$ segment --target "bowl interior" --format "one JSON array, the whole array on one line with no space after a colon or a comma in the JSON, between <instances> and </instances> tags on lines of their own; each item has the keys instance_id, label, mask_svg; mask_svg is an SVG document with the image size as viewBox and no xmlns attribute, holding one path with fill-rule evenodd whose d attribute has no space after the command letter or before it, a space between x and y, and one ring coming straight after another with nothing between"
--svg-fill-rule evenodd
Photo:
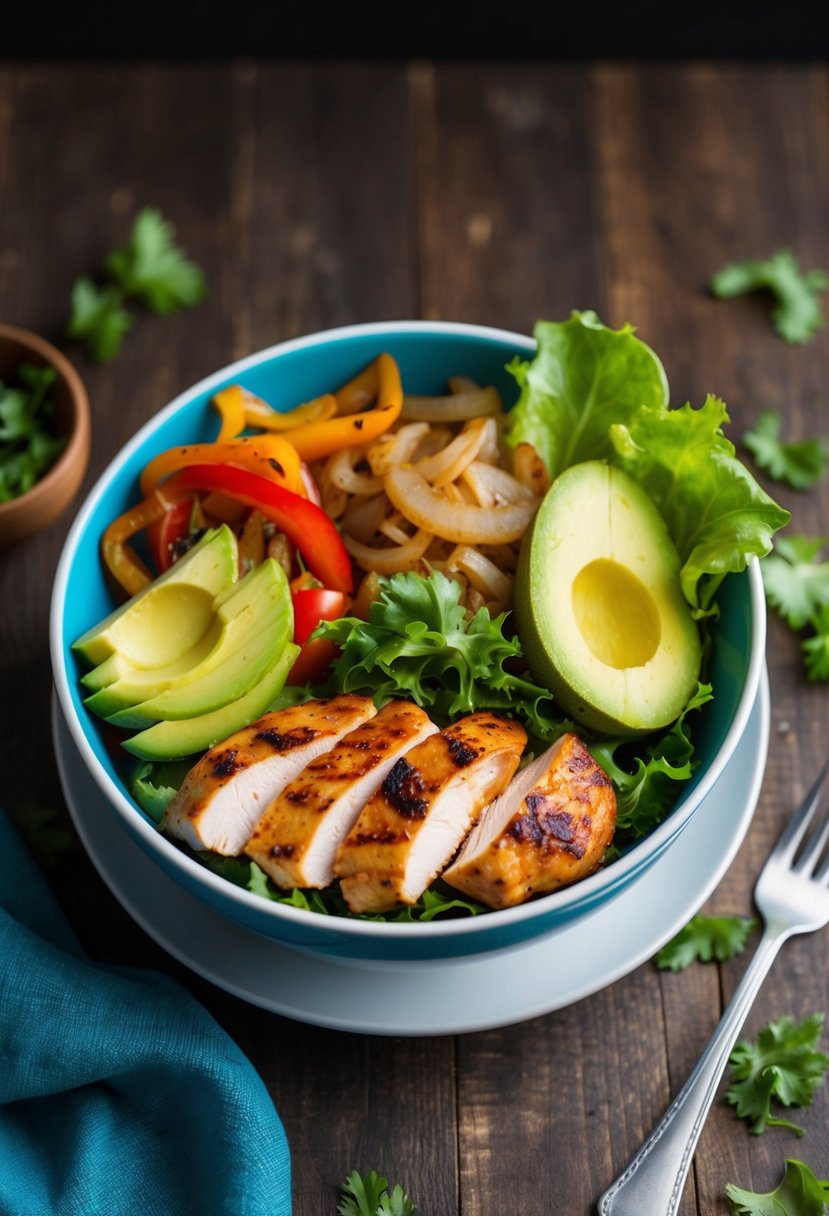
<instances>
[{"instance_id":1,"label":"bowl interior","mask_svg":"<svg viewBox=\"0 0 829 1216\"><path fill-rule=\"evenodd\" d=\"M465 373L484 383L495 384L509 406L517 397L517 384L504 368L516 354L526 359L535 347L529 338L470 327L403 323L333 332L266 351L209 378L181 396L142 429L102 476L80 513L66 545L53 606L53 655L58 693L77 742L80 730L89 750L85 757L99 783L128 800L123 780L126 767L106 745L98 720L85 709L79 677L85 670L70 650L72 642L114 608L114 601L103 571L98 545L107 524L139 499L138 478L145 463L156 453L175 445L215 439L219 418L209 401L218 388L237 381L283 410L345 382L385 349L398 361L407 392L443 393L448 376ZM677 807L653 837L634 846L623 860L573 887L526 906L462 922L469 934L481 931L491 922L523 922L543 913L546 919L564 918L610 897L672 839L710 784L747 719L759 679L757 593L748 573L730 576L721 588L710 675L716 691L715 699L696 716L694 731L700 763L693 779L682 787ZM260 917L296 919L298 910L256 899L234 887L234 899L262 904ZM446 922L423 925L384 925L382 931L440 935L447 930ZM378 927L364 921L339 923L344 933L372 934ZM181 856L172 843L157 835L159 849ZM329 919L302 913L318 922ZM136 806L134 817L145 818Z\"/></svg>"}]
</instances>

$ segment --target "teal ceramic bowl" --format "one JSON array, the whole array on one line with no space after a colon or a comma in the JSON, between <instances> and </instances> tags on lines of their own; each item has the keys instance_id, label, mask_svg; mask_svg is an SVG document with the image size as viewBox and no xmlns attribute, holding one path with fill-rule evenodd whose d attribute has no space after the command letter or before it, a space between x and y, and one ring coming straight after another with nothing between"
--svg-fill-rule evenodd
<instances>
[{"instance_id":1,"label":"teal ceramic bowl","mask_svg":"<svg viewBox=\"0 0 829 1216\"><path fill-rule=\"evenodd\" d=\"M106 748L97 720L84 708L79 665L71 649L72 642L115 607L105 580L98 547L106 525L139 499L139 472L151 457L168 447L215 438L218 420L210 399L223 386L238 381L278 407L288 408L346 381L385 349L398 361L407 392L425 394L444 392L447 377L464 372L481 382L495 384L511 405L517 389L504 367L514 356L529 357L535 349L532 338L504 331L459 324L415 321L369 324L333 330L279 344L225 368L182 393L136 434L100 477L80 511L65 544L54 583L51 613L51 642L54 679L62 711L81 758L126 831L175 880L214 909L256 933L302 949L336 956L385 959L451 958L516 946L597 908L634 883L678 837L704 798L712 791L745 728L757 693L765 655L765 604L757 564L744 573L728 577L721 590L711 673L717 698L700 712L695 729L700 765L664 823L612 865L577 884L524 905L471 918L428 923L399 924L335 918L268 901L217 876L161 834L127 794L124 778L126 767ZM717 856L712 842L712 867Z\"/></svg>"}]
</instances>

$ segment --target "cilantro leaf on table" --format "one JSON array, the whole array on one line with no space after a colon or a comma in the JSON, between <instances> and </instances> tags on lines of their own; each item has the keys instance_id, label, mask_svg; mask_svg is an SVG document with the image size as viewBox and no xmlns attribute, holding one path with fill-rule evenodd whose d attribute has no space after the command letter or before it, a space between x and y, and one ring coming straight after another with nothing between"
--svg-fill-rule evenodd
<instances>
[{"instance_id":1,"label":"cilantro leaf on table","mask_svg":"<svg viewBox=\"0 0 829 1216\"><path fill-rule=\"evenodd\" d=\"M744 434L743 443L752 454L758 466L765 471L775 480L783 482L798 491L812 488L822 477L826 469L828 450L825 438L814 438L796 442L783 442L780 438L782 419L776 410L767 409L760 413L753 428Z\"/></svg>"},{"instance_id":2,"label":"cilantro leaf on table","mask_svg":"<svg viewBox=\"0 0 829 1216\"><path fill-rule=\"evenodd\" d=\"M413 1216L415 1210L411 1201L398 1183L389 1193L387 1179L373 1170L364 1176L354 1169L349 1174L342 1185L340 1199L337 1209L339 1216Z\"/></svg>"},{"instance_id":3,"label":"cilantro leaf on table","mask_svg":"<svg viewBox=\"0 0 829 1216\"><path fill-rule=\"evenodd\" d=\"M824 1013L815 1013L805 1018L799 1025L787 1016L770 1023L760 1032L755 1042L741 1040L735 1046L730 1057L732 1082L725 1099L736 1108L737 1117L751 1121L752 1134L760 1134L769 1126L786 1126L800 1136L804 1131L794 1123L771 1115L771 1101L773 1097L785 1106L805 1107L811 1105L816 1088L822 1082L829 1064L829 1057L816 1050L824 1025Z\"/></svg>"},{"instance_id":4,"label":"cilantro leaf on table","mask_svg":"<svg viewBox=\"0 0 829 1216\"><path fill-rule=\"evenodd\" d=\"M175 242L175 228L154 208L144 208L136 218L130 240L126 246L111 253L106 262L106 268L126 296L133 296L141 300L153 313L166 314L191 307L204 297L206 290L204 274L198 266L186 258L183 251Z\"/></svg>"},{"instance_id":5,"label":"cilantro leaf on table","mask_svg":"<svg viewBox=\"0 0 829 1216\"><path fill-rule=\"evenodd\" d=\"M683 970L695 961L708 962L715 960L721 962L726 961L744 950L749 933L759 924L758 919L735 916L707 916L697 913L657 954L655 960L657 968L675 971Z\"/></svg>"},{"instance_id":6,"label":"cilantro leaf on table","mask_svg":"<svg viewBox=\"0 0 829 1216\"><path fill-rule=\"evenodd\" d=\"M802 641L802 650L806 672L808 679L815 682L829 680L829 603L824 603L812 616L809 623L816 633Z\"/></svg>"},{"instance_id":7,"label":"cilantro leaf on table","mask_svg":"<svg viewBox=\"0 0 829 1216\"><path fill-rule=\"evenodd\" d=\"M76 280L72 290L71 311L66 333L68 337L80 341L88 358L95 362L102 363L111 359L119 352L124 336L134 325L134 318L123 306L123 293L118 287L111 285L97 287L90 278L83 276Z\"/></svg>"},{"instance_id":8,"label":"cilantro leaf on table","mask_svg":"<svg viewBox=\"0 0 829 1216\"><path fill-rule=\"evenodd\" d=\"M792 535L776 540L774 553L764 559L761 566L766 596L770 604L779 612L790 628L796 631L804 627L810 620L829 600L829 561L816 561L826 542L826 538Z\"/></svg>"},{"instance_id":9,"label":"cilantro leaf on table","mask_svg":"<svg viewBox=\"0 0 829 1216\"><path fill-rule=\"evenodd\" d=\"M727 1184L726 1193L730 1203L733 1216L824 1216L829 1202L829 1181L818 1179L809 1167L797 1160L787 1159L783 1181L773 1192L759 1193L743 1189L733 1184Z\"/></svg>"},{"instance_id":10,"label":"cilantro leaf on table","mask_svg":"<svg viewBox=\"0 0 829 1216\"><path fill-rule=\"evenodd\" d=\"M339 691L369 693L380 704L401 695L408 696L444 726L461 715L488 708L520 719L534 738L550 744L571 725L555 711L549 691L528 678L514 674L505 664L522 658L519 640L505 636L502 628L506 614L493 618L483 606L469 620L460 600L460 584L436 571L428 575L405 571L382 581L379 599L372 603L368 622L349 616L321 624L313 636L333 641L342 651L332 668Z\"/></svg>"},{"instance_id":11,"label":"cilantro leaf on table","mask_svg":"<svg viewBox=\"0 0 829 1216\"><path fill-rule=\"evenodd\" d=\"M778 250L767 259L747 260L727 265L714 275L710 284L711 292L720 299L728 299L758 290L769 290L775 298L771 319L779 335L786 341L793 344L807 343L824 323L821 294L829 284L829 277L823 270L815 269L805 273L800 271L798 261L787 248Z\"/></svg>"}]
</instances>

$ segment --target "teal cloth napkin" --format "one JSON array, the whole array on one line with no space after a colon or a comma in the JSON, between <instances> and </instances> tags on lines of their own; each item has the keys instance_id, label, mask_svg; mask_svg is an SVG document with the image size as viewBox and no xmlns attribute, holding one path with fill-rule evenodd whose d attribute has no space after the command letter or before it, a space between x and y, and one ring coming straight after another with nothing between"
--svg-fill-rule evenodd
<instances>
[{"instance_id":1,"label":"teal cloth napkin","mask_svg":"<svg viewBox=\"0 0 829 1216\"><path fill-rule=\"evenodd\" d=\"M284 1131L264 1084L244 1055L205 1010L180 985L157 973L94 964L86 959L36 865L4 814L0 811L0 1214L11 1216L290 1216L290 1159Z\"/></svg>"}]
</instances>

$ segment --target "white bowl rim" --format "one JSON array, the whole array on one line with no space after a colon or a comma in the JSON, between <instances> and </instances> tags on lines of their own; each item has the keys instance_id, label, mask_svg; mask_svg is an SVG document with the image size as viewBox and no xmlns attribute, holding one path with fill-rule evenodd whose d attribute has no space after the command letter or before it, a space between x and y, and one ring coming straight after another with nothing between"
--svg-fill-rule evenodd
<instances>
[{"instance_id":1,"label":"white bowl rim","mask_svg":"<svg viewBox=\"0 0 829 1216\"><path fill-rule=\"evenodd\" d=\"M397 923L328 916L265 899L212 872L165 837L111 779L101 766L75 714L64 660L61 616L75 547L105 488L159 424L222 382L271 360L318 344L348 341L356 337L382 337L415 333L474 337L509 343L532 354L536 346L534 338L503 329L460 322L412 319L362 323L328 329L281 342L226 365L183 391L151 417L115 455L92 487L67 536L55 574L50 611L50 645L55 686L71 736L92 777L131 832L139 836L151 853L160 851L167 864L215 894L221 900L268 918L345 937L408 941L473 935L517 925L589 901L610 875L617 880L639 864L639 843L609 867L563 889L512 908L495 910L467 918ZM733 720L712 764L697 786L688 805L681 810L679 824L674 811L640 843L657 853L682 827L716 782L746 727L759 685L766 649L766 605L758 561L751 559L748 564L752 626L752 642L745 682Z\"/></svg>"}]
</instances>

